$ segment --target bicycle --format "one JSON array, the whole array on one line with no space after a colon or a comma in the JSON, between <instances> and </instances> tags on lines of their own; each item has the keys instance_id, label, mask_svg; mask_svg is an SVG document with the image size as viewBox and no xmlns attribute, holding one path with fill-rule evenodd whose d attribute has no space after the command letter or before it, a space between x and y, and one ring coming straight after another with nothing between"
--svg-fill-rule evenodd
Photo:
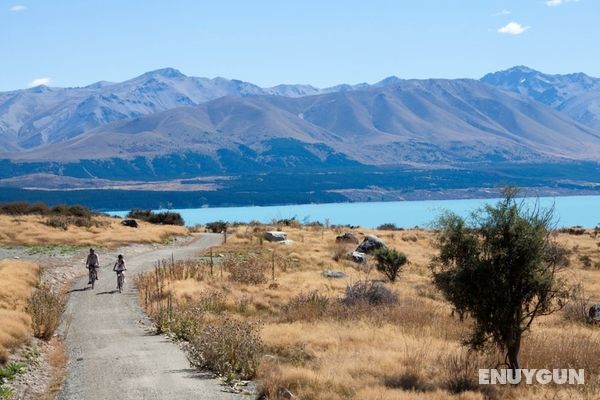
<instances>
[{"instance_id":1,"label":"bicycle","mask_svg":"<svg viewBox=\"0 0 600 400\"><path fill-rule=\"evenodd\" d=\"M117 271L117 288L120 294L122 291L125 279L123 271Z\"/></svg>"},{"instance_id":2,"label":"bicycle","mask_svg":"<svg viewBox=\"0 0 600 400\"><path fill-rule=\"evenodd\" d=\"M88 267L89 271L89 282L91 282L91 287L93 291L95 285L95 281L98 280L97 272L97 268L99 268L94 266L90 266Z\"/></svg>"}]
</instances>

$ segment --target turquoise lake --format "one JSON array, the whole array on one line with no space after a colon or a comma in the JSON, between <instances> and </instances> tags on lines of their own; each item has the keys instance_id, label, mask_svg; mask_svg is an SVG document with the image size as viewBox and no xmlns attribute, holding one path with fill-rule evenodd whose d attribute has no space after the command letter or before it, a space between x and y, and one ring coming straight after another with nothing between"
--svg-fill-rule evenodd
<instances>
[{"instance_id":1,"label":"turquoise lake","mask_svg":"<svg viewBox=\"0 0 600 400\"><path fill-rule=\"evenodd\" d=\"M202 224L217 220L247 222L254 220L262 222L270 222L275 219L295 218L302 222L315 221L325 222L327 218L330 224L347 224L368 227L375 227L384 223L392 223L404 228L417 226L426 227L446 209L467 217L471 211L487 204L494 204L498 199L470 199L468 200L445 200L345 203L292 205L278 206L264 206L181 209L172 210L182 214L188 226ZM565 197L543 197L539 199L542 206L546 208L554 206L556 225L562 227L579 225L585 227L593 227L600 224L600 196L567 196ZM123 216L127 213L122 211L110 213Z\"/></svg>"}]
</instances>

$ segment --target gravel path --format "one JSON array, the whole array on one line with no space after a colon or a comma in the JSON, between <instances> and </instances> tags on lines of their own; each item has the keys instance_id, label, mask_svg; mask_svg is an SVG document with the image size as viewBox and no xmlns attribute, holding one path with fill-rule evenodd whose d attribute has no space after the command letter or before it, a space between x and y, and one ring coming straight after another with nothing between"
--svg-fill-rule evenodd
<instances>
[{"instance_id":1,"label":"gravel path","mask_svg":"<svg viewBox=\"0 0 600 400\"><path fill-rule=\"evenodd\" d=\"M128 268L125 289L121 295L115 291L116 277L109 267L105 258L94 290L87 289L87 277L77 280L72 287L64 320L63 332L69 357L67 380L59 397L60 400L94 400L117 399L121 400L204 399L209 400L250 398L245 396L224 392L220 382L209 375L191 368L182 350L163 336L152 334L143 323L144 315L138 303L137 295L131 283L135 274L151 269L157 260L170 257L173 251L175 259L191 256L203 249L220 244L222 236L207 234L184 246L156 249L130 257L124 253Z\"/></svg>"}]
</instances>

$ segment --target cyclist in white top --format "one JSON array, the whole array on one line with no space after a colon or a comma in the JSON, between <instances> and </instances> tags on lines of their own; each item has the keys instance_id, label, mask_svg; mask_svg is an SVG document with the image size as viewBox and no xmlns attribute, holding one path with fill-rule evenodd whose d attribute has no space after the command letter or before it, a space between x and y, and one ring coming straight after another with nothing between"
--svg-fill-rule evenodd
<instances>
[{"instance_id":1,"label":"cyclist in white top","mask_svg":"<svg viewBox=\"0 0 600 400\"><path fill-rule=\"evenodd\" d=\"M119 277L119 275L122 275L123 277L122 279L124 280L124 273L127 269L126 270L126 265L124 259L122 255L118 255L118 258L113 268L113 271L117 273L117 280ZM119 286L118 283L117 286Z\"/></svg>"}]
</instances>

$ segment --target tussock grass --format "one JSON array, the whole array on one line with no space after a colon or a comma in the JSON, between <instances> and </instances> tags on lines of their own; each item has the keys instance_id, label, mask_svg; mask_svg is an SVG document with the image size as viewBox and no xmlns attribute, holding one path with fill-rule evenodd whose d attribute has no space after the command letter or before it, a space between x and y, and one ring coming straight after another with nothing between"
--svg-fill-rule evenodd
<instances>
[{"instance_id":1,"label":"tussock grass","mask_svg":"<svg viewBox=\"0 0 600 400\"><path fill-rule=\"evenodd\" d=\"M33 215L18 216L0 215L0 244L9 245L41 246L46 245L95 246L115 247L129 243L159 243L172 236L188 234L188 230L184 227L168 225L155 225L139 221L139 228L131 228L122 226L119 219L102 216L90 216L90 223L79 226L71 224L63 224L63 218L79 218L77 217L59 217L56 227L48 225L48 217Z\"/></svg>"},{"instance_id":2,"label":"tussock grass","mask_svg":"<svg viewBox=\"0 0 600 400\"><path fill-rule=\"evenodd\" d=\"M26 311L29 298L39 279L39 267L35 263L17 260L0 260L0 363L5 363L11 350L27 342L30 338L32 333L31 326L31 318Z\"/></svg>"},{"instance_id":3,"label":"tussock grass","mask_svg":"<svg viewBox=\"0 0 600 400\"><path fill-rule=\"evenodd\" d=\"M461 322L431 283L429 263L436 250L432 231L417 229L380 231L368 229L327 229L323 226L280 226L295 243L288 246L260 241L261 233L276 226L231 226L227 244L213 250L214 255L220 253L239 259L253 255L267 260L266 283L250 283L231 280L226 267L222 273L217 265L211 277L207 263L200 279L187 276L172 279L169 274L162 274L163 310L171 300L171 319L183 314L175 304L201 304L211 291L218 291L221 307L217 312L203 312L205 324L227 318L262 323L260 334L266 356L262 358L257 372L260 393L267 399L284 398L287 389L300 399L329 400L354 399L466 400L503 399L534 400L546 398L586 400L597 399L600 362L600 330L559 313L539 319L524 340L522 354L523 368L586 368L589 380L585 387L564 388L551 385L511 388L482 388L477 383L477 369L499 367L504 360L503 355L492 352L481 354L468 353L461 343L470 327L468 319ZM353 247L335 246L335 236L349 230L360 239L366 234L376 234L389 246L403 252L409 260L396 282L387 282L386 276L376 270L374 259L361 267L349 261L343 255ZM571 249L570 264L563 277L571 284L581 283L588 302L600 302L600 271L584 266L581 255L589 256L593 263L600 261L599 240L588 231L573 236L568 232L558 234L557 240ZM342 301L348 289L362 282L379 285L397 296L397 301L380 304L359 301L348 307ZM329 279L322 276L324 270L342 271L347 275L342 279ZM272 260L275 260L275 281L271 277Z\"/></svg>"}]
</instances>

